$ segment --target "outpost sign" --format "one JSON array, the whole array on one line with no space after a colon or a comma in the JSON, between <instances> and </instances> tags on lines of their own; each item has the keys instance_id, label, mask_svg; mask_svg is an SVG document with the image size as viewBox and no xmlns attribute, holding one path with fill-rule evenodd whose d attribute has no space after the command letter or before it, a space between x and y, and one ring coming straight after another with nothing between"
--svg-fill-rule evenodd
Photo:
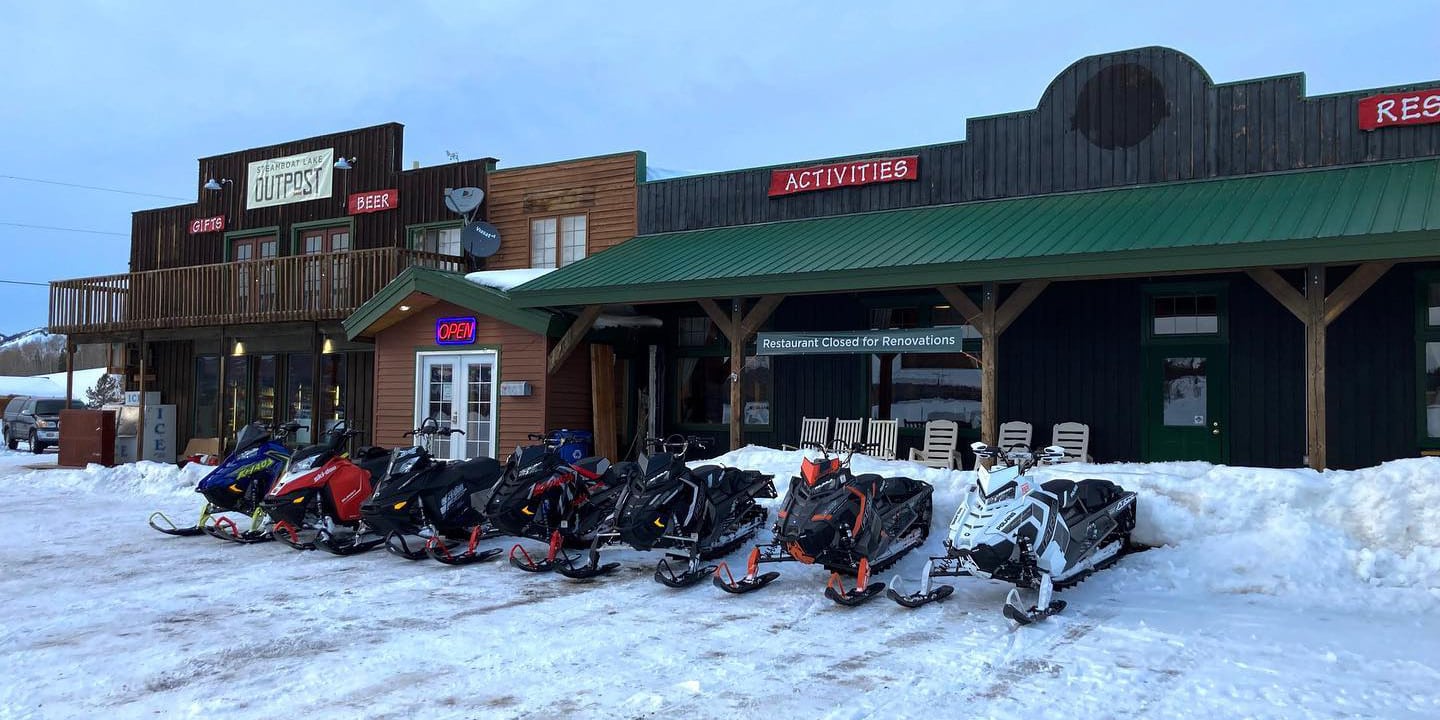
<instances>
[{"instance_id":1,"label":"outpost sign","mask_svg":"<svg viewBox=\"0 0 1440 720\"><path fill-rule=\"evenodd\" d=\"M332 169L334 162L334 148L248 163L246 210L327 198L332 196Z\"/></svg>"},{"instance_id":2,"label":"outpost sign","mask_svg":"<svg viewBox=\"0 0 1440 720\"><path fill-rule=\"evenodd\" d=\"M948 326L931 328L890 330L812 332L762 332L757 334L756 355L854 354L898 352L903 353L961 353L963 340L978 339L979 335L968 326Z\"/></svg>"}]
</instances>

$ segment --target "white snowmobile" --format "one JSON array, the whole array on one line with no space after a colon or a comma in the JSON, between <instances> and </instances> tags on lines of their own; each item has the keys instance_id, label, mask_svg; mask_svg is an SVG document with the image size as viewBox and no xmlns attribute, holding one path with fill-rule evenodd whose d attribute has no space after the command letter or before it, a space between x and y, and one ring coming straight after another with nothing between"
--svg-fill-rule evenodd
<instances>
[{"instance_id":1,"label":"white snowmobile","mask_svg":"<svg viewBox=\"0 0 1440 720\"><path fill-rule=\"evenodd\" d=\"M1024 474L1037 463L1034 454L1020 445L1009 451L976 442L972 447L978 458L994 458L995 469L978 468L978 481L969 491L951 524L944 557L933 557L926 565L919 592L902 594L899 575L892 578L886 595L905 607L916 607L946 598L954 591L952 585L931 586L934 577L973 576L1005 581L1017 585L1008 594L1003 614L1018 625L1026 625L1062 611L1066 602L1052 599L1053 592L1075 585L1091 573L1114 563L1129 547L1136 516L1135 494L1101 478L1076 481L1057 479L1034 485ZM1039 460L1056 463L1064 459L1063 447L1046 447ZM1021 600L1021 589L1036 592L1035 602L1026 606Z\"/></svg>"}]
</instances>

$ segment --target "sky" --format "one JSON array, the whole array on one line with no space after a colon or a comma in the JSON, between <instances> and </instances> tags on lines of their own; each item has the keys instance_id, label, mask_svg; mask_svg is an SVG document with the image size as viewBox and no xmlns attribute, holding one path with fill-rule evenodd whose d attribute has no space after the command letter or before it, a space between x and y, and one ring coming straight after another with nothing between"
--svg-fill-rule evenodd
<instances>
[{"instance_id":1,"label":"sky","mask_svg":"<svg viewBox=\"0 0 1440 720\"><path fill-rule=\"evenodd\" d=\"M961 140L966 118L1033 108L1048 83L1070 63L1089 54L1160 44L1189 53L1217 83L1303 71L1311 95L1440 79L1440 3L1425 1L1127 3L1021 2L800 2L733 0L723 3L517 1L153 3L151 2L0 3L0 280L34 282L127 272L131 211L193 201L198 191L197 158L391 121L406 125L404 165L446 163L448 154L498 157L502 167L643 149L652 168L706 172ZM0 334L13 334L47 322L47 288L0 283ZM148 195L105 192L13 178L94 186Z\"/></svg>"}]
</instances>

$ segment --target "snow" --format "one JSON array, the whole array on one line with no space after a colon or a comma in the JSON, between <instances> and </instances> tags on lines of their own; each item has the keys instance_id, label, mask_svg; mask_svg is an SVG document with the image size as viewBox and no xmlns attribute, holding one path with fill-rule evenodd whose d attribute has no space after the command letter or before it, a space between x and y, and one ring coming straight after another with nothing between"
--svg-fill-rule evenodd
<instances>
[{"instance_id":1,"label":"snow","mask_svg":"<svg viewBox=\"0 0 1440 720\"><path fill-rule=\"evenodd\" d=\"M882 599L856 610L837 607L822 597L825 574L819 568L779 564L780 580L750 596L730 597L707 585L674 592L651 581L655 555L616 550L619 573L588 583L525 573L502 563L453 568L376 553L348 558L155 534L143 520L155 508L187 524L198 507L194 476L161 464L31 471L29 454L0 451L0 526L13 529L0 552L0 644L7 648L0 680L0 717L329 716L471 718L775 716L843 718L1228 717L1440 717L1440 562L1440 459L1402 460L1355 472L1235 468L1196 463L1065 466L1041 469L1036 476L1109 477L1140 493L1137 538L1156 545L1060 594L1071 607L1040 625L1012 632L999 613L1004 584L956 579L957 593L944 603L909 611ZM938 551L944 526L974 475L856 457L855 470L912 474L936 485L936 518L926 551ZM777 474L782 490L801 455L751 447L719 460ZM919 572L925 553L916 551L896 566L908 578Z\"/></svg>"},{"instance_id":2,"label":"snow","mask_svg":"<svg viewBox=\"0 0 1440 720\"><path fill-rule=\"evenodd\" d=\"M86 401L86 390L94 388L99 378L106 373L107 368L101 367L92 369L74 370L72 399ZM63 397L66 383L66 372L61 372L38 375L33 377L49 379L59 390L52 397Z\"/></svg>"},{"instance_id":3,"label":"snow","mask_svg":"<svg viewBox=\"0 0 1440 720\"><path fill-rule=\"evenodd\" d=\"M8 376L0 376L0 396L19 395L33 396L45 398L64 398L64 386L56 384L46 377Z\"/></svg>"},{"instance_id":4,"label":"snow","mask_svg":"<svg viewBox=\"0 0 1440 720\"><path fill-rule=\"evenodd\" d=\"M34 328L9 337L0 343L0 350L16 348L38 344L64 343L65 335L53 334L43 328Z\"/></svg>"},{"instance_id":5,"label":"snow","mask_svg":"<svg viewBox=\"0 0 1440 720\"><path fill-rule=\"evenodd\" d=\"M517 269L469 272L465 277L467 281L480 285L496 289L503 292L552 272L556 268L521 268Z\"/></svg>"}]
</instances>

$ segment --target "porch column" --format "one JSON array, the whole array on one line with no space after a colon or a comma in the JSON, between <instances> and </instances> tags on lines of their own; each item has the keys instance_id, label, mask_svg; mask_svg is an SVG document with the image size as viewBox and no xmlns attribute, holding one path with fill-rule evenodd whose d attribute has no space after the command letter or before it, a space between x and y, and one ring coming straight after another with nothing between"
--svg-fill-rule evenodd
<instances>
[{"instance_id":1,"label":"porch column","mask_svg":"<svg viewBox=\"0 0 1440 720\"><path fill-rule=\"evenodd\" d=\"M1251 278L1300 320L1305 326L1306 400L1306 455L1309 468L1322 471L1327 465L1327 417L1325 403L1326 379L1326 328L1380 278L1393 264L1388 261L1361 264L1327 297L1325 293L1326 281L1326 266L1318 264L1306 266L1303 291L1298 291L1272 268L1258 268L1247 271Z\"/></svg>"},{"instance_id":2,"label":"porch column","mask_svg":"<svg viewBox=\"0 0 1440 720\"><path fill-rule=\"evenodd\" d=\"M592 424L594 439L594 453L601 457L619 459L617 455L615 402L616 398L614 377L615 355L612 345L590 344L590 369L592 401Z\"/></svg>"},{"instance_id":3,"label":"porch column","mask_svg":"<svg viewBox=\"0 0 1440 720\"><path fill-rule=\"evenodd\" d=\"M144 339L144 330L139 332L139 403L135 462L141 460L144 456L145 424L146 414L147 346Z\"/></svg>"},{"instance_id":4,"label":"porch column","mask_svg":"<svg viewBox=\"0 0 1440 720\"><path fill-rule=\"evenodd\" d=\"M998 304L998 285L991 281L982 285L982 304L978 307L959 286L943 286L936 288L970 323L982 337L981 366L981 440L991 446L998 442L998 343L1001 335L1039 295L1049 284L1049 280L1028 280L1020 284L1003 305Z\"/></svg>"},{"instance_id":5,"label":"porch column","mask_svg":"<svg viewBox=\"0 0 1440 720\"><path fill-rule=\"evenodd\" d=\"M76 348L72 342L69 342L67 337L66 350L66 401L65 408L69 408L69 402L73 397L74 368L73 367Z\"/></svg>"},{"instance_id":6,"label":"porch column","mask_svg":"<svg viewBox=\"0 0 1440 720\"><path fill-rule=\"evenodd\" d=\"M743 370L745 345L785 297L778 295L768 295L762 297L748 313L744 312L743 301L738 298L732 300L731 314L727 316L714 301L707 299L696 300L730 342L731 373L729 377L730 386L729 391L730 415L729 420L730 450L736 450L743 446L743 413L740 377Z\"/></svg>"}]
</instances>

